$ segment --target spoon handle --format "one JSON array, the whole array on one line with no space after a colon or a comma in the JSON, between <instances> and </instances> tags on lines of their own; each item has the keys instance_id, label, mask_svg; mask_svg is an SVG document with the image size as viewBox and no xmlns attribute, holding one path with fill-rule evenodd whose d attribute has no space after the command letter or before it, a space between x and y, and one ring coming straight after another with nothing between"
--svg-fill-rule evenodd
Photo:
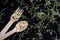
<instances>
[{"instance_id":1,"label":"spoon handle","mask_svg":"<svg viewBox=\"0 0 60 40\"><path fill-rule=\"evenodd\" d=\"M8 37L14 33L15 33L15 29L11 30L11 31L7 33L2 36L2 39L4 39Z\"/></svg>"},{"instance_id":2,"label":"spoon handle","mask_svg":"<svg viewBox=\"0 0 60 40\"><path fill-rule=\"evenodd\" d=\"M14 22L13 20L10 20L7 24L2 30L0 33L0 36L6 33L7 31Z\"/></svg>"}]
</instances>

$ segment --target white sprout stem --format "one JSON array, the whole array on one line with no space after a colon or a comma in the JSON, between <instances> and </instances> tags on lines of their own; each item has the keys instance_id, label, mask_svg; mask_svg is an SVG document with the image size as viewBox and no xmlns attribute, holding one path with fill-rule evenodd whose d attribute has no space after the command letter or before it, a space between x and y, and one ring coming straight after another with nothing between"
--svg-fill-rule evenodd
<instances>
[{"instance_id":1,"label":"white sprout stem","mask_svg":"<svg viewBox=\"0 0 60 40\"><path fill-rule=\"evenodd\" d=\"M11 30L11 31L7 33L2 36L2 39L4 39L8 37L14 33L15 33L15 29Z\"/></svg>"},{"instance_id":2,"label":"white sprout stem","mask_svg":"<svg viewBox=\"0 0 60 40\"><path fill-rule=\"evenodd\" d=\"M10 20L0 33L0 35L1 35L5 34L10 27L14 22L13 20Z\"/></svg>"}]
</instances>

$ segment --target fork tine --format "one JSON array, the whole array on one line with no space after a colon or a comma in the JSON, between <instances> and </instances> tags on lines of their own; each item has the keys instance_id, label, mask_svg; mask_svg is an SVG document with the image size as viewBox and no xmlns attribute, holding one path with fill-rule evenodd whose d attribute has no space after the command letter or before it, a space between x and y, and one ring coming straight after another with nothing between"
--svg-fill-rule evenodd
<instances>
[{"instance_id":1,"label":"fork tine","mask_svg":"<svg viewBox=\"0 0 60 40\"><path fill-rule=\"evenodd\" d=\"M18 11L19 13L23 13L23 10L19 9Z\"/></svg>"},{"instance_id":2,"label":"fork tine","mask_svg":"<svg viewBox=\"0 0 60 40\"><path fill-rule=\"evenodd\" d=\"M18 11L22 11L20 8Z\"/></svg>"},{"instance_id":3,"label":"fork tine","mask_svg":"<svg viewBox=\"0 0 60 40\"><path fill-rule=\"evenodd\" d=\"M16 11L17 12L23 13L23 10L18 8Z\"/></svg>"},{"instance_id":4,"label":"fork tine","mask_svg":"<svg viewBox=\"0 0 60 40\"><path fill-rule=\"evenodd\" d=\"M19 8L17 8L16 12L17 12Z\"/></svg>"},{"instance_id":5,"label":"fork tine","mask_svg":"<svg viewBox=\"0 0 60 40\"><path fill-rule=\"evenodd\" d=\"M22 14L24 10L21 10L21 12Z\"/></svg>"},{"instance_id":6,"label":"fork tine","mask_svg":"<svg viewBox=\"0 0 60 40\"><path fill-rule=\"evenodd\" d=\"M18 9L17 12L21 11L21 9Z\"/></svg>"}]
</instances>

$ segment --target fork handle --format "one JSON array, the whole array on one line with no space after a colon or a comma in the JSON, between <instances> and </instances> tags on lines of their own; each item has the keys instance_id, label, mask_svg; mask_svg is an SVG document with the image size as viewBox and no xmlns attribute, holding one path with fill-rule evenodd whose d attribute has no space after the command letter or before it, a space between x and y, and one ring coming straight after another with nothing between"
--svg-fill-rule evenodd
<instances>
[{"instance_id":1,"label":"fork handle","mask_svg":"<svg viewBox=\"0 0 60 40\"><path fill-rule=\"evenodd\" d=\"M2 30L0 33L0 35L1 35L5 34L10 27L14 22L13 20L10 20L7 24Z\"/></svg>"}]
</instances>

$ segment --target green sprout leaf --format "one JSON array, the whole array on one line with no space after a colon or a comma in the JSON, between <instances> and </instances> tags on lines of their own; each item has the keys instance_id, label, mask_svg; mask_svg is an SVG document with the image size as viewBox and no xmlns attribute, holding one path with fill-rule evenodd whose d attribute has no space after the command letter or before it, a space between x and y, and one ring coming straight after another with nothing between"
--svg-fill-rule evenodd
<instances>
[{"instance_id":1,"label":"green sprout leaf","mask_svg":"<svg viewBox=\"0 0 60 40\"><path fill-rule=\"evenodd\" d=\"M60 2L56 2L56 6L60 6Z\"/></svg>"},{"instance_id":2,"label":"green sprout leaf","mask_svg":"<svg viewBox=\"0 0 60 40\"><path fill-rule=\"evenodd\" d=\"M27 17L23 15L21 17L24 19L28 18Z\"/></svg>"},{"instance_id":3,"label":"green sprout leaf","mask_svg":"<svg viewBox=\"0 0 60 40\"><path fill-rule=\"evenodd\" d=\"M59 11L54 11L54 9L52 15L58 15L59 13Z\"/></svg>"},{"instance_id":4,"label":"green sprout leaf","mask_svg":"<svg viewBox=\"0 0 60 40\"><path fill-rule=\"evenodd\" d=\"M46 0L46 5L51 5L51 2L48 0Z\"/></svg>"},{"instance_id":5,"label":"green sprout leaf","mask_svg":"<svg viewBox=\"0 0 60 40\"><path fill-rule=\"evenodd\" d=\"M44 13L43 12L39 12L37 13L36 14L36 18L38 19L42 18Z\"/></svg>"},{"instance_id":6,"label":"green sprout leaf","mask_svg":"<svg viewBox=\"0 0 60 40\"><path fill-rule=\"evenodd\" d=\"M55 19L53 15L51 15L50 20L53 24L55 20Z\"/></svg>"}]
</instances>

